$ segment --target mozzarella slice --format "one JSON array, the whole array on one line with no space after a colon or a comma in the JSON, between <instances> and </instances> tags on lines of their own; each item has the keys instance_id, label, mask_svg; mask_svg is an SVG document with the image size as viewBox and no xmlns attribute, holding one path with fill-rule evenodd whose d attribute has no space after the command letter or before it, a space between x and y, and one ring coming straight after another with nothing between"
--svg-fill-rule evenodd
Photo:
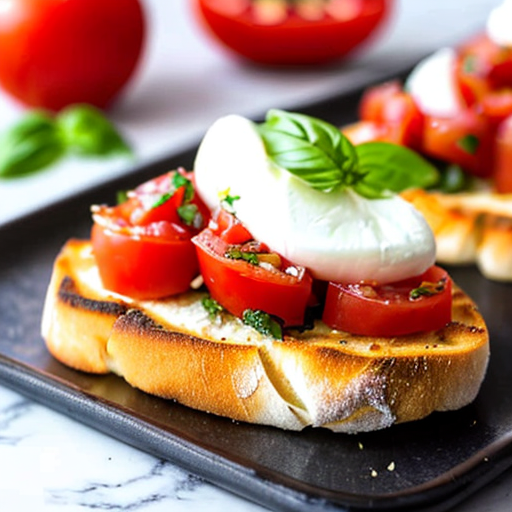
<instances>
[{"instance_id":1,"label":"mozzarella slice","mask_svg":"<svg viewBox=\"0 0 512 512\"><path fill-rule=\"evenodd\" d=\"M313 189L301 180L272 164L267 156L264 145L252 122L240 116L227 116L217 121L207 132L199 148L195 163L195 179L199 194L211 209L219 207L219 195L229 189L230 196L241 196L234 204L237 216L255 237L294 263L308 268L315 277L323 280L343 282L376 281L382 283L395 281L420 274L434 263L435 255L435 244L433 235L424 218L407 202L396 196L389 199L368 200L348 189L325 193Z\"/></svg>"},{"instance_id":2,"label":"mozzarella slice","mask_svg":"<svg viewBox=\"0 0 512 512\"><path fill-rule=\"evenodd\" d=\"M493 9L490 13L487 20L486 29L488 37L495 43L500 46L512 46L512 30L511 26L512 14L512 0L504 0L501 4Z\"/></svg>"},{"instance_id":3,"label":"mozzarella slice","mask_svg":"<svg viewBox=\"0 0 512 512\"><path fill-rule=\"evenodd\" d=\"M457 91L455 76L456 52L451 48L442 48L419 63L410 74L405 83L405 88L412 96L423 113L427 115L443 117L450 117L456 115L463 107L462 100Z\"/></svg>"}]
</instances>

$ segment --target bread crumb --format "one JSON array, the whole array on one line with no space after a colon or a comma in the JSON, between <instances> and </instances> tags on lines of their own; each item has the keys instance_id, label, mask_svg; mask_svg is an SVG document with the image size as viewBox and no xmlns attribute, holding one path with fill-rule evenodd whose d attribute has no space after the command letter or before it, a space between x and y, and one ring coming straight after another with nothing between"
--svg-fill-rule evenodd
<instances>
[{"instance_id":1,"label":"bread crumb","mask_svg":"<svg viewBox=\"0 0 512 512\"><path fill-rule=\"evenodd\" d=\"M387 466L387 470L391 472L395 470L395 462L393 461Z\"/></svg>"},{"instance_id":2,"label":"bread crumb","mask_svg":"<svg viewBox=\"0 0 512 512\"><path fill-rule=\"evenodd\" d=\"M372 469L371 472L371 476L374 478L378 476L378 472L374 469Z\"/></svg>"},{"instance_id":3,"label":"bread crumb","mask_svg":"<svg viewBox=\"0 0 512 512\"><path fill-rule=\"evenodd\" d=\"M362 442L358 442L358 446L360 450L363 450L364 447Z\"/></svg>"}]
</instances>

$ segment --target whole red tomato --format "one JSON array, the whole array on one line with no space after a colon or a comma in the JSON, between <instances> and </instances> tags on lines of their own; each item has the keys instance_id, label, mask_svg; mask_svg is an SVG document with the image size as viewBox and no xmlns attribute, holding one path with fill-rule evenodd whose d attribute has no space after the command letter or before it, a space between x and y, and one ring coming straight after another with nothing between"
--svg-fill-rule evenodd
<instances>
[{"instance_id":1,"label":"whole red tomato","mask_svg":"<svg viewBox=\"0 0 512 512\"><path fill-rule=\"evenodd\" d=\"M104 109L115 99L134 72L142 51L145 34L145 18L139 0L0 0L0 85L9 93L27 106L58 110L71 103L88 103Z\"/></svg>"},{"instance_id":2,"label":"whole red tomato","mask_svg":"<svg viewBox=\"0 0 512 512\"><path fill-rule=\"evenodd\" d=\"M339 59L353 50L369 37L374 31L387 17L393 4L393 0L305 0L298 2L291 0L194 0L195 12L216 38L236 53L250 60L264 64L287 65L322 63Z\"/></svg>"}]
</instances>

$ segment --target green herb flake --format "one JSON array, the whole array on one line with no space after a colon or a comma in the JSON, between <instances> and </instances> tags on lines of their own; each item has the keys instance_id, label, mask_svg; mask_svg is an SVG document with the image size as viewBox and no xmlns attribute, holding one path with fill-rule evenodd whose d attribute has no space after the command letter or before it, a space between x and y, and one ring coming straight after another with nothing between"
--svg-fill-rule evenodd
<instances>
[{"instance_id":1,"label":"green herb flake","mask_svg":"<svg viewBox=\"0 0 512 512\"><path fill-rule=\"evenodd\" d=\"M409 298L412 300L417 300L422 297L426 297L435 295L444 291L446 285L446 281L447 280L443 279L437 282L422 282L420 286L410 291Z\"/></svg>"},{"instance_id":2,"label":"green herb flake","mask_svg":"<svg viewBox=\"0 0 512 512\"><path fill-rule=\"evenodd\" d=\"M271 336L275 339L282 340L283 338L282 328L279 322L267 313L261 310L254 310L248 309L243 312L242 320L245 324L253 328L262 334L267 336Z\"/></svg>"},{"instance_id":3,"label":"green herb flake","mask_svg":"<svg viewBox=\"0 0 512 512\"><path fill-rule=\"evenodd\" d=\"M207 311L210 318L214 319L222 313L224 309L215 299L208 295L209 296L204 297L201 302L203 307Z\"/></svg>"},{"instance_id":4,"label":"green herb flake","mask_svg":"<svg viewBox=\"0 0 512 512\"><path fill-rule=\"evenodd\" d=\"M192 200L194 196L194 190L192 182L187 178L178 172L176 172L172 179L172 183L176 191L179 188L184 186L185 188L184 202L188 202Z\"/></svg>"},{"instance_id":5,"label":"green herb flake","mask_svg":"<svg viewBox=\"0 0 512 512\"><path fill-rule=\"evenodd\" d=\"M468 134L463 137L457 141L457 146L464 151L469 154L474 155L478 149L479 145L480 145L480 141L478 137L472 134Z\"/></svg>"},{"instance_id":6,"label":"green herb flake","mask_svg":"<svg viewBox=\"0 0 512 512\"><path fill-rule=\"evenodd\" d=\"M238 195L233 195L235 196L230 195L229 190L228 190L223 194L221 196L221 205L224 209L230 213L235 214L235 212L234 203L239 200L240 200L240 196Z\"/></svg>"},{"instance_id":7,"label":"green herb flake","mask_svg":"<svg viewBox=\"0 0 512 512\"><path fill-rule=\"evenodd\" d=\"M243 260L253 265L259 265L259 261L257 253L252 252L242 251L237 247L229 247L224 254L226 258L238 260Z\"/></svg>"},{"instance_id":8,"label":"green herb flake","mask_svg":"<svg viewBox=\"0 0 512 512\"><path fill-rule=\"evenodd\" d=\"M474 74L477 72L478 66L478 59L475 55L469 54L464 59L462 63L462 68L464 72L465 73L470 74Z\"/></svg>"},{"instance_id":9,"label":"green herb flake","mask_svg":"<svg viewBox=\"0 0 512 512\"><path fill-rule=\"evenodd\" d=\"M191 226L196 227L201 223L201 219L198 220L199 212L197 205L190 203L181 205L177 208L177 212L180 218L187 226Z\"/></svg>"},{"instance_id":10,"label":"green herb flake","mask_svg":"<svg viewBox=\"0 0 512 512\"><path fill-rule=\"evenodd\" d=\"M174 193L169 192L162 194L151 206L152 210L153 209L163 205L164 204L169 200L172 198L173 194Z\"/></svg>"},{"instance_id":11,"label":"green herb flake","mask_svg":"<svg viewBox=\"0 0 512 512\"><path fill-rule=\"evenodd\" d=\"M128 199L128 191L126 190L118 190L116 194L116 201L117 205L119 205L125 203Z\"/></svg>"}]
</instances>

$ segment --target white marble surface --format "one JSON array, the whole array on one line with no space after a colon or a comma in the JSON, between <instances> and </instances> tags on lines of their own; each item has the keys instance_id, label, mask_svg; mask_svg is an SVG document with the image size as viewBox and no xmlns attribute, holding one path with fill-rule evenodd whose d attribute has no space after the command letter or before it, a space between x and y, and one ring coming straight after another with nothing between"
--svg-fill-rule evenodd
<instances>
[{"instance_id":1,"label":"white marble surface","mask_svg":"<svg viewBox=\"0 0 512 512\"><path fill-rule=\"evenodd\" d=\"M242 66L210 42L192 21L185 0L146 0L152 31L145 59L138 76L112 115L135 145L140 163L152 160L196 141L210 122L220 115L232 112L258 116L270 107L288 108L324 97L381 71L398 59L409 62L440 46L461 40L481 27L490 6L498 4L497 0L398 0L395 17L378 42L357 59L343 66L310 72L292 72L266 71ZM83 512L87 510L106 510L148 512L215 511L231 510L257 512L263 508L226 492L166 462L127 446L0 385L0 510L8 512ZM67 161L57 168L28 179L0 184L0 225L71 192L129 170L126 162L88 163ZM512 470L508 472L471 498L455 508L453 512L507 512L511 510ZM17 118L24 111L6 97L0 95L0 128Z\"/></svg>"}]
</instances>

